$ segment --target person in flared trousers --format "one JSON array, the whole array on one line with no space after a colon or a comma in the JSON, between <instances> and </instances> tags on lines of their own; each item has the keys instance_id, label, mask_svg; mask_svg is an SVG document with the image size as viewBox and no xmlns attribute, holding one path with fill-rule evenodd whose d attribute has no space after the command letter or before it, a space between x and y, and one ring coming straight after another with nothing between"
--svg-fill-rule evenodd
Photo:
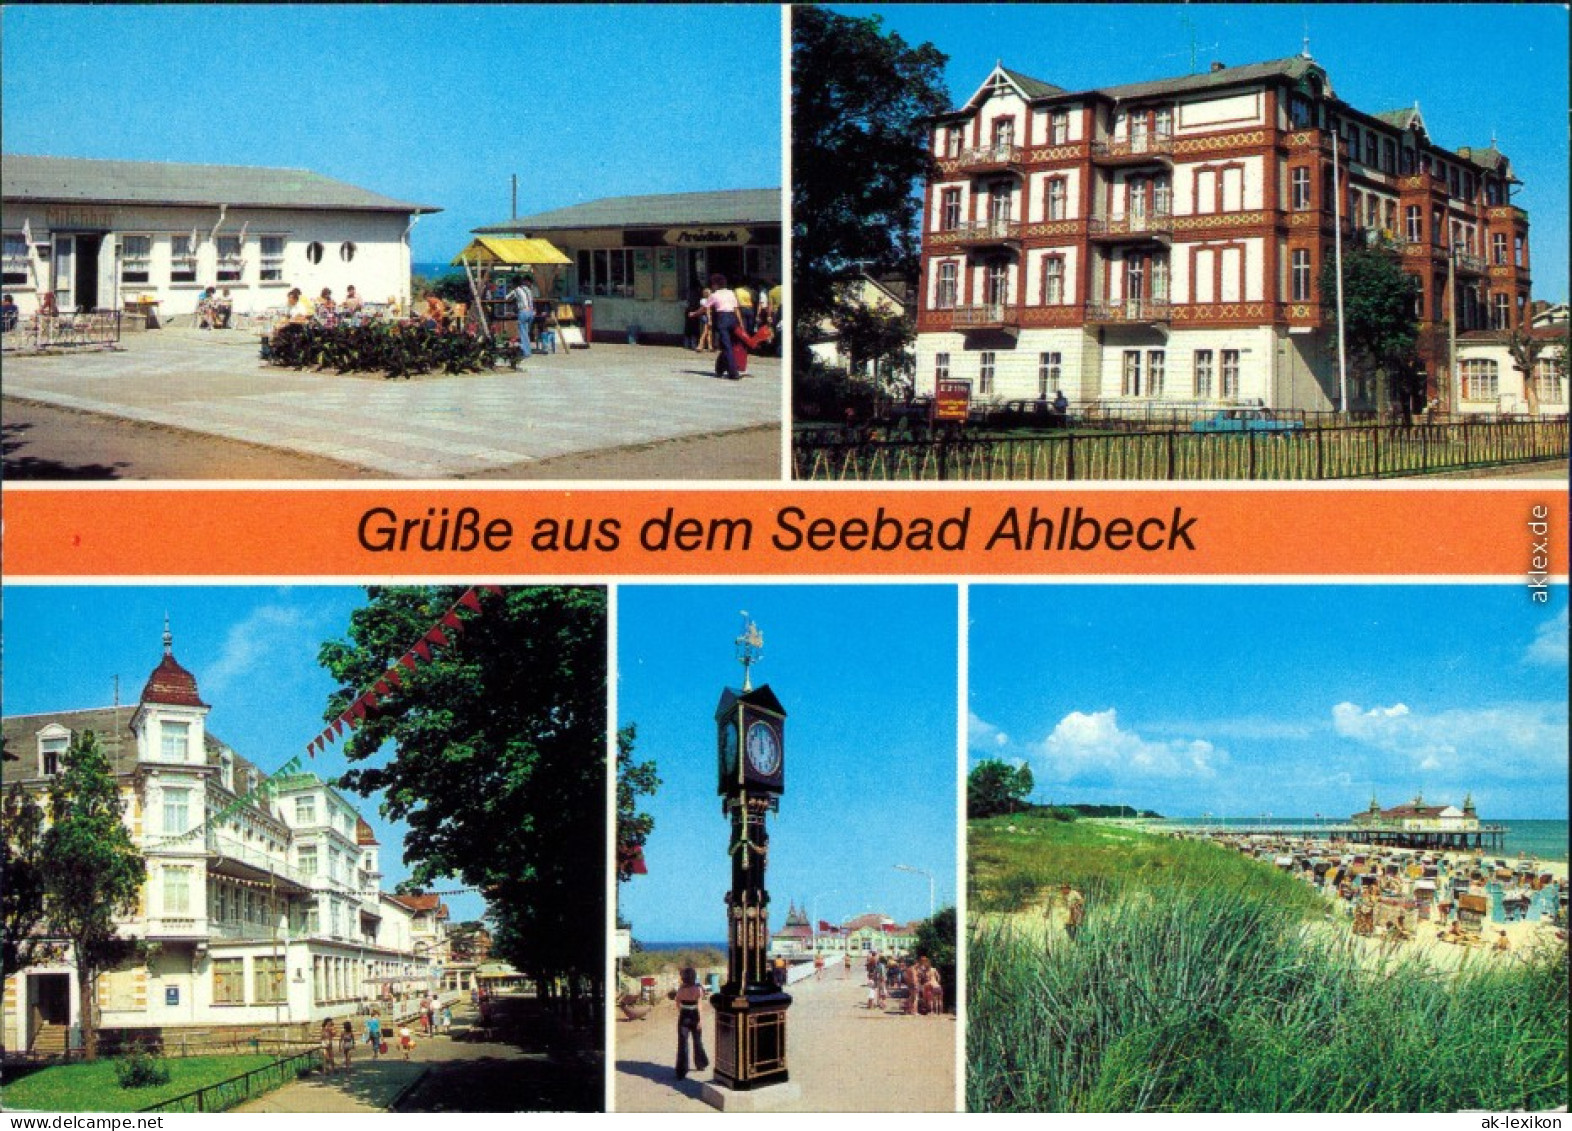
<instances>
[{"instance_id":1,"label":"person in flared trousers","mask_svg":"<svg viewBox=\"0 0 1572 1131\"><path fill-rule=\"evenodd\" d=\"M709 1060L703 1045L700 1006L705 995L703 988L699 985L696 969L686 966L681 972L681 984L675 995L678 1007L676 1075L679 1080L687 1076L690 1063L688 1042L692 1042L692 1064L697 1071L708 1069Z\"/></svg>"}]
</instances>

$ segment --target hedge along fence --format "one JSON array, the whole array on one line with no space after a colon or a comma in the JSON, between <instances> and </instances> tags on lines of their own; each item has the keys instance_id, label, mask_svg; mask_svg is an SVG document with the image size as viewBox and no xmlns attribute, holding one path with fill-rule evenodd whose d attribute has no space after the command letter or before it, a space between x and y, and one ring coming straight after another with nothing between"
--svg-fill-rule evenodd
<instances>
[{"instance_id":1,"label":"hedge along fence","mask_svg":"<svg viewBox=\"0 0 1572 1131\"><path fill-rule=\"evenodd\" d=\"M313 1046L277 1060L261 1068L195 1090L140 1110L144 1112L198 1113L226 1111L250 1099L282 1086L319 1067L324 1055L320 1046Z\"/></svg>"},{"instance_id":2,"label":"hedge along fence","mask_svg":"<svg viewBox=\"0 0 1572 1131\"><path fill-rule=\"evenodd\" d=\"M517 370L521 354L516 343L500 343L465 332L444 332L416 324L371 321L359 324L343 323L331 326L309 323L288 323L263 340L262 359L274 365L296 369L332 370L338 373L380 372L390 379L437 370L451 375L488 371L505 362Z\"/></svg>"},{"instance_id":3,"label":"hedge along fence","mask_svg":"<svg viewBox=\"0 0 1572 1131\"><path fill-rule=\"evenodd\" d=\"M1165 432L996 439L942 436L933 440L846 440L813 435L798 436L793 446L793 477L821 481L1150 480L1313 480L1387 477L1562 458L1568 455L1567 418L1555 419L1413 425L1373 425L1273 433L1229 433Z\"/></svg>"}]
</instances>

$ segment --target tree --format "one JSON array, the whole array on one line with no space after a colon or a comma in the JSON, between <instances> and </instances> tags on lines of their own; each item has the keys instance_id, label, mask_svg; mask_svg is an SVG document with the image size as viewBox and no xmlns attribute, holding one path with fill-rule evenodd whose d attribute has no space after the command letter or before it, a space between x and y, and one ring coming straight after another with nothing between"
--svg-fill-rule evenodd
<instances>
[{"instance_id":1,"label":"tree","mask_svg":"<svg viewBox=\"0 0 1572 1131\"><path fill-rule=\"evenodd\" d=\"M956 962L957 917L955 907L945 907L917 926L915 946L918 954L927 954L933 963L942 968L953 967Z\"/></svg>"},{"instance_id":2,"label":"tree","mask_svg":"<svg viewBox=\"0 0 1572 1131\"><path fill-rule=\"evenodd\" d=\"M1345 345L1354 374L1376 381L1384 389L1386 400L1400 403L1406 420L1410 419L1416 401L1422 405L1425 398L1425 373L1417 350L1418 325L1414 302L1420 288L1419 280L1403 270L1401 256L1392 248L1383 245L1349 248L1343 254L1343 312ZM1321 277L1321 293L1329 299L1337 293L1336 259L1329 258ZM1329 304L1336 325L1336 304Z\"/></svg>"},{"instance_id":3,"label":"tree","mask_svg":"<svg viewBox=\"0 0 1572 1131\"><path fill-rule=\"evenodd\" d=\"M49 826L40 839L47 934L69 943L78 978L79 1008L86 1060L97 1058L96 993L98 974L121 965L135 951L134 941L119 936L116 919L133 913L146 876L145 862L123 820L125 808L111 764L91 731L74 736L49 790Z\"/></svg>"},{"instance_id":4,"label":"tree","mask_svg":"<svg viewBox=\"0 0 1572 1131\"><path fill-rule=\"evenodd\" d=\"M948 57L928 43L912 48L896 33L884 34L879 16L849 17L814 6L799 6L792 11L793 123L793 308L798 342L811 341L818 325L834 313L836 284L854 264L874 275L897 270L915 283L919 249L917 223L922 201L913 191L930 170L927 120L949 108L942 72Z\"/></svg>"},{"instance_id":5,"label":"tree","mask_svg":"<svg viewBox=\"0 0 1572 1131\"><path fill-rule=\"evenodd\" d=\"M855 375L860 366L869 365L873 368L872 380L878 390L887 394L904 385L910 386L915 362L911 349L916 336L912 319L890 309L880 309L849 298L841 290L831 319L837 330L840 349L847 356L849 367Z\"/></svg>"},{"instance_id":6,"label":"tree","mask_svg":"<svg viewBox=\"0 0 1572 1131\"><path fill-rule=\"evenodd\" d=\"M1520 326L1511 329L1508 334L1507 348L1513 362L1513 367L1521 373L1529 415L1539 414L1539 400L1534 371L1537 363L1547 347L1553 344L1548 340L1534 336L1527 327Z\"/></svg>"},{"instance_id":7,"label":"tree","mask_svg":"<svg viewBox=\"0 0 1572 1131\"><path fill-rule=\"evenodd\" d=\"M559 980L574 998L598 993L604 950L606 680L606 593L600 588L515 588L485 599L480 614L469 616L431 660L408 670L346 742L346 759L361 765L343 775L342 785L367 797L379 795L382 814L408 823L403 852L418 884L453 875L484 893L496 928L492 950L535 979L543 997L553 996ZM330 698L325 717L335 719L421 639L462 593L461 588L369 588L367 604L353 613L347 640L324 643L318 659L342 686ZM390 760L377 756L386 743L393 747Z\"/></svg>"},{"instance_id":8,"label":"tree","mask_svg":"<svg viewBox=\"0 0 1572 1131\"><path fill-rule=\"evenodd\" d=\"M44 811L34 795L14 784L0 804L0 819L3 823L3 869L3 885L0 889L0 981L5 979L32 964L41 941L39 930L45 919L43 859L41 855Z\"/></svg>"},{"instance_id":9,"label":"tree","mask_svg":"<svg viewBox=\"0 0 1572 1131\"><path fill-rule=\"evenodd\" d=\"M1035 785L1029 765L1023 764L1015 768L1003 760L992 759L981 762L970 771L967 784L968 816L977 818L1018 811Z\"/></svg>"},{"instance_id":10,"label":"tree","mask_svg":"<svg viewBox=\"0 0 1572 1131\"><path fill-rule=\"evenodd\" d=\"M641 796L653 795L661 783L654 760L634 762L633 755L637 726L629 723L618 731L617 844L618 881L626 881L633 874L631 870L655 826L653 815L637 811L637 799Z\"/></svg>"}]
</instances>

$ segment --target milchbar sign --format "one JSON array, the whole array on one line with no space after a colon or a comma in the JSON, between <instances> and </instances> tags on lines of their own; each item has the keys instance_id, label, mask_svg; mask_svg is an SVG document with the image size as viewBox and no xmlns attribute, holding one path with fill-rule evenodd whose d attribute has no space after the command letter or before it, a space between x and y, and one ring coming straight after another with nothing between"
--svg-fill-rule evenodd
<instances>
[{"instance_id":1,"label":"milchbar sign","mask_svg":"<svg viewBox=\"0 0 1572 1131\"><path fill-rule=\"evenodd\" d=\"M101 228L108 229L114 225L111 211L86 208L67 208L51 207L46 210L46 220L50 227L56 229L85 228Z\"/></svg>"}]
</instances>

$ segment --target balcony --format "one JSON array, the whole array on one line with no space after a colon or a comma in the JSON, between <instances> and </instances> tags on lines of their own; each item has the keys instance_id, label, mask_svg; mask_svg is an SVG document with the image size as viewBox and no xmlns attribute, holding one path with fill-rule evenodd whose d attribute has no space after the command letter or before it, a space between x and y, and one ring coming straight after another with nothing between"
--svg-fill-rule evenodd
<instances>
[{"instance_id":1,"label":"balcony","mask_svg":"<svg viewBox=\"0 0 1572 1131\"><path fill-rule=\"evenodd\" d=\"M149 941L207 940L208 936L205 920L194 916L151 916L146 919L145 936Z\"/></svg>"},{"instance_id":2,"label":"balcony","mask_svg":"<svg viewBox=\"0 0 1572 1131\"><path fill-rule=\"evenodd\" d=\"M1020 316L1016 308L1004 303L985 303L981 304L954 307L950 324L955 331L1010 331L1019 330Z\"/></svg>"},{"instance_id":3,"label":"balcony","mask_svg":"<svg viewBox=\"0 0 1572 1131\"><path fill-rule=\"evenodd\" d=\"M1144 299L1130 299L1117 302L1092 301L1087 304L1086 323L1091 324L1114 324L1137 325L1165 324L1171 322L1171 305L1168 300Z\"/></svg>"},{"instance_id":4,"label":"balcony","mask_svg":"<svg viewBox=\"0 0 1572 1131\"><path fill-rule=\"evenodd\" d=\"M965 222L950 231L951 239L956 246L974 249L994 247L1017 249L1021 238L1022 222L1004 218Z\"/></svg>"},{"instance_id":5,"label":"balcony","mask_svg":"<svg viewBox=\"0 0 1572 1131\"><path fill-rule=\"evenodd\" d=\"M979 175L992 173L1007 172L1019 174L1023 172L1024 152L1022 147L1006 143L962 149L957 155L940 159L939 166L941 171L946 174L962 173Z\"/></svg>"},{"instance_id":6,"label":"balcony","mask_svg":"<svg viewBox=\"0 0 1572 1131\"><path fill-rule=\"evenodd\" d=\"M210 857L208 868L211 873L256 883L267 883L281 894L301 894L309 890L309 879L274 854L226 833L209 831L206 837L206 850Z\"/></svg>"},{"instance_id":7,"label":"balcony","mask_svg":"<svg viewBox=\"0 0 1572 1131\"><path fill-rule=\"evenodd\" d=\"M1088 223L1088 232L1091 239L1107 243L1120 242L1140 242L1155 241L1167 244L1171 241L1173 229L1173 216L1170 209L1148 211L1140 215L1130 214L1114 217L1092 217Z\"/></svg>"},{"instance_id":8,"label":"balcony","mask_svg":"<svg viewBox=\"0 0 1572 1131\"><path fill-rule=\"evenodd\" d=\"M1480 275L1487 274L1488 264L1484 257L1462 252L1454 252L1457 271L1461 274Z\"/></svg>"},{"instance_id":9,"label":"balcony","mask_svg":"<svg viewBox=\"0 0 1572 1131\"><path fill-rule=\"evenodd\" d=\"M1171 133L1153 132L1133 137L1109 138L1093 142L1092 159L1094 164L1108 167L1158 163L1171 166L1173 162L1174 139Z\"/></svg>"}]
</instances>

